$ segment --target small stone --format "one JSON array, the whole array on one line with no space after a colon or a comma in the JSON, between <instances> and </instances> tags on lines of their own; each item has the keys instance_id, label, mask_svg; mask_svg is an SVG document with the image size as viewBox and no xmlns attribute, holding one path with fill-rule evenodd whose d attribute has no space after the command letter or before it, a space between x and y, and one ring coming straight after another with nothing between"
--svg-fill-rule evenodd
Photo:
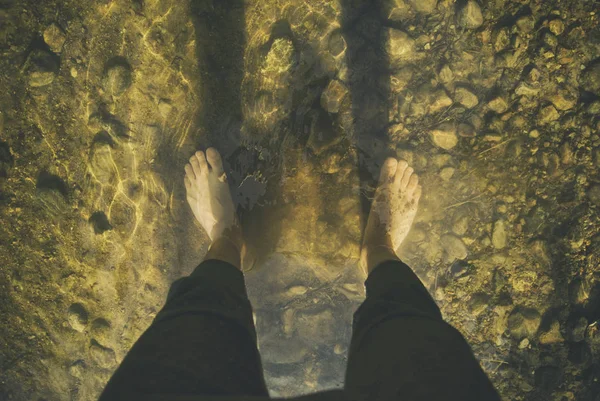
<instances>
[{"instance_id":1,"label":"small stone","mask_svg":"<svg viewBox=\"0 0 600 401\"><path fill-rule=\"evenodd\" d=\"M446 84L450 83L454 81L454 74L452 70L449 65L445 64L440 70L439 75L440 81L445 84Z\"/></svg>"},{"instance_id":2,"label":"small stone","mask_svg":"<svg viewBox=\"0 0 600 401\"><path fill-rule=\"evenodd\" d=\"M440 242L446 254L448 262L452 262L456 260L463 260L467 258L468 254L467 248L462 240L458 237L452 234L445 234L440 238Z\"/></svg>"},{"instance_id":3,"label":"small stone","mask_svg":"<svg viewBox=\"0 0 600 401\"><path fill-rule=\"evenodd\" d=\"M448 181L451 179L455 172L455 168L451 167L444 167L440 172L440 176L444 181Z\"/></svg>"},{"instance_id":4,"label":"small stone","mask_svg":"<svg viewBox=\"0 0 600 401\"><path fill-rule=\"evenodd\" d=\"M525 338L519 343L518 348L522 350L528 348L530 346L530 342L528 338Z\"/></svg>"},{"instance_id":5,"label":"small stone","mask_svg":"<svg viewBox=\"0 0 600 401\"><path fill-rule=\"evenodd\" d=\"M334 31L330 37L328 47L329 47L329 51L332 56L336 57L340 55L345 52L347 45L344 37L340 31Z\"/></svg>"},{"instance_id":6,"label":"small stone","mask_svg":"<svg viewBox=\"0 0 600 401\"><path fill-rule=\"evenodd\" d=\"M506 100L502 97L497 97L493 99L488 103L488 107L495 112L499 114L501 114L507 111L509 106Z\"/></svg>"},{"instance_id":7,"label":"small stone","mask_svg":"<svg viewBox=\"0 0 600 401\"><path fill-rule=\"evenodd\" d=\"M515 90L515 94L519 96L535 97L539 94L540 90L539 88L535 87L524 82L520 82L517 86Z\"/></svg>"},{"instance_id":8,"label":"small stone","mask_svg":"<svg viewBox=\"0 0 600 401\"><path fill-rule=\"evenodd\" d=\"M105 346L109 344L112 340L111 335L111 325L109 321L102 318L98 318L93 321L91 325L91 333L94 339L100 344Z\"/></svg>"},{"instance_id":9,"label":"small stone","mask_svg":"<svg viewBox=\"0 0 600 401\"><path fill-rule=\"evenodd\" d=\"M530 308L516 307L510 314L507 321L509 331L512 337L518 340L520 340L526 337L532 337L536 334L541 322L541 316L537 310Z\"/></svg>"},{"instance_id":10,"label":"small stone","mask_svg":"<svg viewBox=\"0 0 600 401\"><path fill-rule=\"evenodd\" d=\"M591 66L585 69L580 78L580 83L583 89L586 91L594 93L600 97L600 63L596 63Z\"/></svg>"},{"instance_id":11,"label":"small stone","mask_svg":"<svg viewBox=\"0 0 600 401\"><path fill-rule=\"evenodd\" d=\"M550 31L555 35L561 35L564 31L565 29L563 21L559 19L555 19L551 21L550 21L548 26Z\"/></svg>"},{"instance_id":12,"label":"small stone","mask_svg":"<svg viewBox=\"0 0 600 401\"><path fill-rule=\"evenodd\" d=\"M597 184L592 186L587 190L586 194L591 203L599 207L600 207L600 185Z\"/></svg>"},{"instance_id":13,"label":"small stone","mask_svg":"<svg viewBox=\"0 0 600 401\"><path fill-rule=\"evenodd\" d=\"M406 32L392 28L387 29L388 48L388 52L390 56L390 63L396 67L408 62L416 60L415 41Z\"/></svg>"},{"instance_id":14,"label":"small stone","mask_svg":"<svg viewBox=\"0 0 600 401\"><path fill-rule=\"evenodd\" d=\"M529 132L529 137L535 139L540 137L540 133L539 130L535 129Z\"/></svg>"},{"instance_id":15,"label":"small stone","mask_svg":"<svg viewBox=\"0 0 600 401\"><path fill-rule=\"evenodd\" d=\"M468 89L463 87L458 87L455 91L454 97L456 101L465 107L470 109L478 105L479 101L478 97L472 92Z\"/></svg>"},{"instance_id":16,"label":"small stone","mask_svg":"<svg viewBox=\"0 0 600 401\"><path fill-rule=\"evenodd\" d=\"M465 28L470 29L477 29L482 25L484 21L482 12L480 7L478 3L473 0L469 0L458 12L458 23Z\"/></svg>"},{"instance_id":17,"label":"small stone","mask_svg":"<svg viewBox=\"0 0 600 401\"><path fill-rule=\"evenodd\" d=\"M66 39L66 35L64 32L57 24L54 23L47 27L43 34L44 40L53 52L57 53L61 53Z\"/></svg>"},{"instance_id":18,"label":"small stone","mask_svg":"<svg viewBox=\"0 0 600 401\"><path fill-rule=\"evenodd\" d=\"M507 238L506 223L504 220L500 219L495 222L494 224L492 236L492 243L496 249L502 249L506 247L507 242Z\"/></svg>"},{"instance_id":19,"label":"small stone","mask_svg":"<svg viewBox=\"0 0 600 401\"><path fill-rule=\"evenodd\" d=\"M77 360L70 365L68 369L69 370L69 374L74 377L81 380L84 377L85 373L86 365L84 361L82 360Z\"/></svg>"},{"instance_id":20,"label":"small stone","mask_svg":"<svg viewBox=\"0 0 600 401\"><path fill-rule=\"evenodd\" d=\"M476 316L480 314L487 309L489 305L490 297L487 293L479 293L473 294L469 301L468 306L472 314Z\"/></svg>"},{"instance_id":21,"label":"small stone","mask_svg":"<svg viewBox=\"0 0 600 401\"><path fill-rule=\"evenodd\" d=\"M59 69L58 61L56 56L44 50L36 49L30 53L25 64L24 70L27 75L29 86L36 88L47 86L54 82Z\"/></svg>"},{"instance_id":22,"label":"small stone","mask_svg":"<svg viewBox=\"0 0 600 401\"><path fill-rule=\"evenodd\" d=\"M526 33L530 33L534 30L535 26L535 22L534 18L530 15L526 15L528 16L523 16L519 18L516 22L517 27L521 32Z\"/></svg>"},{"instance_id":23,"label":"small stone","mask_svg":"<svg viewBox=\"0 0 600 401\"><path fill-rule=\"evenodd\" d=\"M452 105L452 99L450 99L444 90L438 90L432 94L431 101L429 105L429 109L430 113L436 113L445 109Z\"/></svg>"},{"instance_id":24,"label":"small stone","mask_svg":"<svg viewBox=\"0 0 600 401\"><path fill-rule=\"evenodd\" d=\"M70 69L70 73L73 78L77 78L78 74L77 68L73 67Z\"/></svg>"},{"instance_id":25,"label":"small stone","mask_svg":"<svg viewBox=\"0 0 600 401\"><path fill-rule=\"evenodd\" d=\"M546 125L557 120L560 116L558 112L554 106L550 105L541 109L539 113L538 114L538 123L541 125Z\"/></svg>"},{"instance_id":26,"label":"small stone","mask_svg":"<svg viewBox=\"0 0 600 401\"><path fill-rule=\"evenodd\" d=\"M123 57L117 57L112 59L107 63L105 75L103 81L103 88L106 93L112 96L119 97L131 86L133 79L133 74L132 69L128 62Z\"/></svg>"},{"instance_id":27,"label":"small stone","mask_svg":"<svg viewBox=\"0 0 600 401\"><path fill-rule=\"evenodd\" d=\"M569 110L573 108L577 105L579 99L579 95L575 89L570 87L562 87L557 90L557 92L550 96L549 99L556 108L557 109L563 111Z\"/></svg>"},{"instance_id":28,"label":"small stone","mask_svg":"<svg viewBox=\"0 0 600 401\"><path fill-rule=\"evenodd\" d=\"M79 332L83 332L87 326L88 320L88 314L86 310L82 304L76 303L70 306L68 310L68 321L71 327L75 330Z\"/></svg>"},{"instance_id":29,"label":"small stone","mask_svg":"<svg viewBox=\"0 0 600 401\"><path fill-rule=\"evenodd\" d=\"M458 235L464 235L467 231L469 227L469 225L470 219L468 215L464 214L459 214L454 218L452 226L452 231Z\"/></svg>"},{"instance_id":30,"label":"small stone","mask_svg":"<svg viewBox=\"0 0 600 401\"><path fill-rule=\"evenodd\" d=\"M451 123L442 123L437 127L431 131L430 130L430 135L434 144L443 149L448 150L453 148L458 144L458 139L455 125Z\"/></svg>"},{"instance_id":31,"label":"small stone","mask_svg":"<svg viewBox=\"0 0 600 401\"><path fill-rule=\"evenodd\" d=\"M460 123L458 127L458 135L462 137L471 138L476 136L475 128L471 125L467 123Z\"/></svg>"},{"instance_id":32,"label":"small stone","mask_svg":"<svg viewBox=\"0 0 600 401\"><path fill-rule=\"evenodd\" d=\"M437 0L408 0L408 2L414 9L416 11L423 14L430 14L434 12L437 6Z\"/></svg>"},{"instance_id":33,"label":"small stone","mask_svg":"<svg viewBox=\"0 0 600 401\"><path fill-rule=\"evenodd\" d=\"M549 330L540 334L539 340L540 344L546 345L551 344L560 343L564 341L564 339L561 334L560 329L560 325L558 321L552 321L551 325Z\"/></svg>"},{"instance_id":34,"label":"small stone","mask_svg":"<svg viewBox=\"0 0 600 401\"><path fill-rule=\"evenodd\" d=\"M323 109L330 113L334 114L339 112L342 102L345 98L348 93L348 89L344 84L337 80L333 80L329 82L327 88L323 92L321 96L321 105Z\"/></svg>"},{"instance_id":35,"label":"small stone","mask_svg":"<svg viewBox=\"0 0 600 401\"><path fill-rule=\"evenodd\" d=\"M510 43L510 33L508 27L501 27L495 34L494 45L494 49L496 52L500 52L504 50L509 47Z\"/></svg>"},{"instance_id":36,"label":"small stone","mask_svg":"<svg viewBox=\"0 0 600 401\"><path fill-rule=\"evenodd\" d=\"M546 32L543 36L543 40L546 45L553 49L557 47L558 45L558 38L554 35L552 33Z\"/></svg>"}]
</instances>

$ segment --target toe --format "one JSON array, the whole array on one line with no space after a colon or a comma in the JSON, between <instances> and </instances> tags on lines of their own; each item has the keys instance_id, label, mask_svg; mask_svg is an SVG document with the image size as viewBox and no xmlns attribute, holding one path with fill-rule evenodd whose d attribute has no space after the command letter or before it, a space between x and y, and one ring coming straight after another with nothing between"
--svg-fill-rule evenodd
<instances>
[{"instance_id":1,"label":"toe","mask_svg":"<svg viewBox=\"0 0 600 401\"><path fill-rule=\"evenodd\" d=\"M195 177L199 177L202 171L202 169L196 156L194 154L189 160L189 162L193 170L194 174Z\"/></svg>"},{"instance_id":2,"label":"toe","mask_svg":"<svg viewBox=\"0 0 600 401\"><path fill-rule=\"evenodd\" d=\"M202 171L202 173L207 174L209 171L209 167L206 158L205 153L202 151L197 151L195 155L198 161L200 167Z\"/></svg>"},{"instance_id":3,"label":"toe","mask_svg":"<svg viewBox=\"0 0 600 401\"><path fill-rule=\"evenodd\" d=\"M409 163L404 160L399 160L396 172L394 179L394 181L396 185L400 185L401 182L405 172L409 165L407 164Z\"/></svg>"},{"instance_id":4,"label":"toe","mask_svg":"<svg viewBox=\"0 0 600 401\"><path fill-rule=\"evenodd\" d=\"M412 174L412 176L411 176L407 187L407 191L411 192L415 191L418 185L418 175L416 174Z\"/></svg>"},{"instance_id":5,"label":"toe","mask_svg":"<svg viewBox=\"0 0 600 401\"><path fill-rule=\"evenodd\" d=\"M186 174L186 178L192 180L196 178L196 175L191 164L186 164L185 169Z\"/></svg>"},{"instance_id":6,"label":"toe","mask_svg":"<svg viewBox=\"0 0 600 401\"><path fill-rule=\"evenodd\" d=\"M422 194L422 186L420 185L418 185L415 191L414 196L414 201L417 202L419 201Z\"/></svg>"},{"instance_id":7,"label":"toe","mask_svg":"<svg viewBox=\"0 0 600 401\"><path fill-rule=\"evenodd\" d=\"M192 188L192 182L188 176L186 175L184 179L184 181L185 187L187 192L190 192Z\"/></svg>"},{"instance_id":8,"label":"toe","mask_svg":"<svg viewBox=\"0 0 600 401\"><path fill-rule=\"evenodd\" d=\"M415 170L411 167L407 167L405 171L401 181L400 186L401 189L405 189L408 185L410 179L414 171Z\"/></svg>"},{"instance_id":9,"label":"toe","mask_svg":"<svg viewBox=\"0 0 600 401\"><path fill-rule=\"evenodd\" d=\"M398 164L397 160L394 158L387 158L384 163L381 169L380 178L380 183L384 183L389 182L393 178L397 168Z\"/></svg>"},{"instance_id":10,"label":"toe","mask_svg":"<svg viewBox=\"0 0 600 401\"><path fill-rule=\"evenodd\" d=\"M218 151L214 148L208 148L206 152L206 155L209 163L213 170L217 176L221 176L224 172L223 167L221 156Z\"/></svg>"}]
</instances>

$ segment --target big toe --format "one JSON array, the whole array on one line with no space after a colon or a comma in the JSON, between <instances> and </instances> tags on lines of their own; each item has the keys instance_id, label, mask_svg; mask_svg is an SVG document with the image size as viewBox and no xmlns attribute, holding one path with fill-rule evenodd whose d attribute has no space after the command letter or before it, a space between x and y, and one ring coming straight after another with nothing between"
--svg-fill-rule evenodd
<instances>
[{"instance_id":1,"label":"big toe","mask_svg":"<svg viewBox=\"0 0 600 401\"><path fill-rule=\"evenodd\" d=\"M392 157L386 159L381 169L380 176L380 182L381 184L385 183L389 183L393 178L395 174L398 165L398 161L394 158L390 158Z\"/></svg>"},{"instance_id":2,"label":"big toe","mask_svg":"<svg viewBox=\"0 0 600 401\"><path fill-rule=\"evenodd\" d=\"M208 148L206 152L207 159L215 174L219 176L221 176L224 172L222 160L221 156L218 151L214 148Z\"/></svg>"}]
</instances>

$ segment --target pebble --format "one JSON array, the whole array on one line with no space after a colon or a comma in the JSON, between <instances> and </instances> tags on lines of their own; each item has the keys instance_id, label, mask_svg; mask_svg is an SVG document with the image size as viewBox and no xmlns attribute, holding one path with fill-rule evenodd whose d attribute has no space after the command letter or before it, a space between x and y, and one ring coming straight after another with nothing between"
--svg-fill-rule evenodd
<instances>
[{"instance_id":1,"label":"pebble","mask_svg":"<svg viewBox=\"0 0 600 401\"><path fill-rule=\"evenodd\" d=\"M441 89L434 92L431 97L431 101L429 104L429 113L436 113L441 111L447 108L453 104L452 99L448 96L444 90Z\"/></svg>"},{"instance_id":2,"label":"pebble","mask_svg":"<svg viewBox=\"0 0 600 401\"><path fill-rule=\"evenodd\" d=\"M562 87L557 90L557 92L550 96L549 99L555 107L559 110L564 111L572 109L576 106L579 100L579 95L575 89L571 87Z\"/></svg>"},{"instance_id":3,"label":"pebble","mask_svg":"<svg viewBox=\"0 0 600 401\"><path fill-rule=\"evenodd\" d=\"M111 325L109 321L105 319L101 318L97 318L92 322L91 327L91 333L94 339L100 344L105 346L109 344L112 340L111 335Z\"/></svg>"},{"instance_id":4,"label":"pebble","mask_svg":"<svg viewBox=\"0 0 600 401\"><path fill-rule=\"evenodd\" d=\"M451 167L444 167L440 172L440 176L442 179L443 180L447 182L448 181L452 178L455 172L455 168Z\"/></svg>"},{"instance_id":5,"label":"pebble","mask_svg":"<svg viewBox=\"0 0 600 401\"><path fill-rule=\"evenodd\" d=\"M534 97L538 95L540 91L540 89L524 82L520 82L517 86L514 93L520 96Z\"/></svg>"},{"instance_id":6,"label":"pebble","mask_svg":"<svg viewBox=\"0 0 600 401\"><path fill-rule=\"evenodd\" d=\"M549 330L540 334L539 340L540 344L551 344L564 342L564 339L561 334L560 329L560 323L557 321L552 321L551 325Z\"/></svg>"},{"instance_id":7,"label":"pebble","mask_svg":"<svg viewBox=\"0 0 600 401\"><path fill-rule=\"evenodd\" d=\"M166 99L161 99L159 102L158 106L158 110L161 116L166 119L170 114L173 108L173 107L170 101Z\"/></svg>"},{"instance_id":8,"label":"pebble","mask_svg":"<svg viewBox=\"0 0 600 401\"><path fill-rule=\"evenodd\" d=\"M66 39L66 35L64 32L57 24L53 23L46 28L43 34L44 39L45 43L49 46L52 51L56 53L61 53Z\"/></svg>"},{"instance_id":9,"label":"pebble","mask_svg":"<svg viewBox=\"0 0 600 401\"><path fill-rule=\"evenodd\" d=\"M519 18L516 22L516 25L519 30L524 33L530 33L534 30L535 26L535 22L534 18L530 15L526 15L528 16L523 16Z\"/></svg>"},{"instance_id":10,"label":"pebble","mask_svg":"<svg viewBox=\"0 0 600 401\"><path fill-rule=\"evenodd\" d=\"M449 65L445 64L440 70L439 75L440 81L443 83L447 84L453 82L455 77L453 72Z\"/></svg>"},{"instance_id":11,"label":"pebble","mask_svg":"<svg viewBox=\"0 0 600 401\"><path fill-rule=\"evenodd\" d=\"M106 71L103 81L103 87L105 92L109 95L119 97L131 86L133 79L132 68L126 60L120 57L118 57L108 61Z\"/></svg>"},{"instance_id":12,"label":"pebble","mask_svg":"<svg viewBox=\"0 0 600 401\"><path fill-rule=\"evenodd\" d=\"M476 136L475 128L471 125L467 123L460 123L458 126L458 135L462 137L471 138Z\"/></svg>"},{"instance_id":13,"label":"pebble","mask_svg":"<svg viewBox=\"0 0 600 401\"><path fill-rule=\"evenodd\" d=\"M473 0L469 0L458 12L458 23L463 27L469 29L477 29L482 25L484 21L482 13L481 8L477 2Z\"/></svg>"},{"instance_id":14,"label":"pebble","mask_svg":"<svg viewBox=\"0 0 600 401\"><path fill-rule=\"evenodd\" d=\"M83 332L87 326L88 320L88 315L87 311L82 304L76 303L70 306L68 310L68 321L71 327L75 330L79 332Z\"/></svg>"},{"instance_id":15,"label":"pebble","mask_svg":"<svg viewBox=\"0 0 600 401\"><path fill-rule=\"evenodd\" d=\"M467 258L468 254L467 248L462 240L458 237L452 234L445 234L440 237L440 242L447 256L447 261L450 262L457 260L463 260Z\"/></svg>"},{"instance_id":16,"label":"pebble","mask_svg":"<svg viewBox=\"0 0 600 401\"><path fill-rule=\"evenodd\" d=\"M334 32L330 35L328 46L330 54L335 57L339 56L344 53L347 47L345 39L340 30Z\"/></svg>"},{"instance_id":17,"label":"pebble","mask_svg":"<svg viewBox=\"0 0 600 401\"><path fill-rule=\"evenodd\" d=\"M442 123L437 127L431 131L430 130L430 135L434 144L443 149L448 150L454 148L458 142L458 138L455 125L451 123Z\"/></svg>"},{"instance_id":18,"label":"pebble","mask_svg":"<svg viewBox=\"0 0 600 401\"><path fill-rule=\"evenodd\" d=\"M416 57L415 42L406 32L392 28L387 28L388 48L388 52L390 56L390 62L393 66L397 66L407 62L414 61Z\"/></svg>"},{"instance_id":19,"label":"pebble","mask_svg":"<svg viewBox=\"0 0 600 401\"><path fill-rule=\"evenodd\" d=\"M589 200L595 205L599 207L600 207L600 185L597 184L592 186L587 190L586 194Z\"/></svg>"},{"instance_id":20,"label":"pebble","mask_svg":"<svg viewBox=\"0 0 600 401\"><path fill-rule=\"evenodd\" d=\"M36 88L47 86L54 82L55 79L58 72L59 66L56 56L44 50L37 49L32 51L29 55L25 65L25 71L27 75L29 86Z\"/></svg>"},{"instance_id":21,"label":"pebble","mask_svg":"<svg viewBox=\"0 0 600 401\"><path fill-rule=\"evenodd\" d=\"M557 120L560 116L558 112L554 106L550 105L541 109L538 114L537 119L539 125L546 125Z\"/></svg>"},{"instance_id":22,"label":"pebble","mask_svg":"<svg viewBox=\"0 0 600 401\"><path fill-rule=\"evenodd\" d=\"M496 52L500 52L504 50L509 47L510 43L510 33L507 27L503 27L496 31L495 36L494 45L494 49Z\"/></svg>"},{"instance_id":23,"label":"pebble","mask_svg":"<svg viewBox=\"0 0 600 401\"><path fill-rule=\"evenodd\" d=\"M458 87L455 91L454 97L456 101L465 107L470 109L478 105L479 101L478 97L472 92L468 89L464 87Z\"/></svg>"},{"instance_id":24,"label":"pebble","mask_svg":"<svg viewBox=\"0 0 600 401\"><path fill-rule=\"evenodd\" d=\"M541 317L538 311L534 309L528 308L516 307L510 314L507 321L508 329L512 337L520 340L526 337L532 337L536 334L541 322Z\"/></svg>"},{"instance_id":25,"label":"pebble","mask_svg":"<svg viewBox=\"0 0 600 401\"><path fill-rule=\"evenodd\" d=\"M530 342L528 338L525 338L519 343L518 348L522 350L528 348L530 346Z\"/></svg>"},{"instance_id":26,"label":"pebble","mask_svg":"<svg viewBox=\"0 0 600 401\"><path fill-rule=\"evenodd\" d=\"M506 247L507 242L507 238L506 223L504 220L500 219L495 222L494 224L492 236L492 242L493 246L497 249L502 249Z\"/></svg>"},{"instance_id":27,"label":"pebble","mask_svg":"<svg viewBox=\"0 0 600 401\"><path fill-rule=\"evenodd\" d=\"M550 21L548 26L550 31L555 35L559 35L563 33L565 29L563 21L559 19L555 19L551 21Z\"/></svg>"},{"instance_id":28,"label":"pebble","mask_svg":"<svg viewBox=\"0 0 600 401\"><path fill-rule=\"evenodd\" d=\"M348 92L347 88L344 84L337 80L331 80L321 96L320 102L323 109L332 114L338 113L343 100L345 99Z\"/></svg>"},{"instance_id":29,"label":"pebble","mask_svg":"<svg viewBox=\"0 0 600 401\"><path fill-rule=\"evenodd\" d=\"M596 95L600 96L600 63L595 63L594 65L587 67L581 75L580 79L580 83L583 89L589 92L595 93Z\"/></svg>"},{"instance_id":30,"label":"pebble","mask_svg":"<svg viewBox=\"0 0 600 401\"><path fill-rule=\"evenodd\" d=\"M439 0L408 0L408 2L414 9L416 11L423 14L430 14L434 12L437 6L437 1Z\"/></svg>"},{"instance_id":31,"label":"pebble","mask_svg":"<svg viewBox=\"0 0 600 401\"><path fill-rule=\"evenodd\" d=\"M493 99L488 103L488 107L495 112L499 114L501 114L507 111L509 106L507 102L504 98L499 96Z\"/></svg>"}]
</instances>

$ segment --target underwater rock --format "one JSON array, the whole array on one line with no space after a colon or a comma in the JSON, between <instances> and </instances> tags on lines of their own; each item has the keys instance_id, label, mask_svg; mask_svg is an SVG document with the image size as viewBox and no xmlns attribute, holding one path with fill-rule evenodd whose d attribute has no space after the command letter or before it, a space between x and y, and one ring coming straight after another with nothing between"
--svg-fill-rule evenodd
<instances>
[{"instance_id":1,"label":"underwater rock","mask_svg":"<svg viewBox=\"0 0 600 401\"><path fill-rule=\"evenodd\" d=\"M509 106L507 102L503 97L500 96L493 99L489 102L488 103L488 107L492 110L498 114L501 114L507 111Z\"/></svg>"},{"instance_id":2,"label":"underwater rock","mask_svg":"<svg viewBox=\"0 0 600 401\"><path fill-rule=\"evenodd\" d=\"M564 342L564 338L562 336L560 330L560 323L557 321L553 321L550 326L549 330L540 334L539 340L540 344L552 344Z\"/></svg>"},{"instance_id":3,"label":"underwater rock","mask_svg":"<svg viewBox=\"0 0 600 401\"><path fill-rule=\"evenodd\" d=\"M593 65L588 67L582 74L580 78L580 83L583 89L589 92L595 93L595 94L600 96L600 63L597 62Z\"/></svg>"},{"instance_id":4,"label":"underwater rock","mask_svg":"<svg viewBox=\"0 0 600 401\"><path fill-rule=\"evenodd\" d=\"M437 127L430 132L433 143L443 149L448 150L454 148L458 142L458 138L456 132L456 128L454 124L450 123L442 123Z\"/></svg>"},{"instance_id":5,"label":"underwater rock","mask_svg":"<svg viewBox=\"0 0 600 401\"><path fill-rule=\"evenodd\" d=\"M462 105L467 108L470 109L478 105L479 101L478 97L472 92L468 89L464 87L457 87L454 94L454 100Z\"/></svg>"},{"instance_id":6,"label":"underwater rock","mask_svg":"<svg viewBox=\"0 0 600 401\"><path fill-rule=\"evenodd\" d=\"M445 234L440 237L440 242L447 256L448 262L452 262L456 260L462 260L467 258L468 254L467 248L462 240L458 237L454 235L450 234Z\"/></svg>"},{"instance_id":7,"label":"underwater rock","mask_svg":"<svg viewBox=\"0 0 600 401\"><path fill-rule=\"evenodd\" d=\"M600 185L597 184L592 186L587 190L586 194L591 203L595 205L600 207Z\"/></svg>"},{"instance_id":8,"label":"underwater rock","mask_svg":"<svg viewBox=\"0 0 600 401\"><path fill-rule=\"evenodd\" d=\"M416 11L423 14L430 14L434 12L437 6L437 1L439 0L408 0L408 2L413 8Z\"/></svg>"},{"instance_id":9,"label":"underwater rock","mask_svg":"<svg viewBox=\"0 0 600 401\"><path fill-rule=\"evenodd\" d=\"M89 222L92 226L94 230L95 234L99 235L113 228L108 219L105 213L99 211L93 213L89 219Z\"/></svg>"},{"instance_id":10,"label":"underwater rock","mask_svg":"<svg viewBox=\"0 0 600 401\"><path fill-rule=\"evenodd\" d=\"M57 57L49 52L41 49L34 49L29 55L25 64L24 70L26 75L29 86L35 88L43 87L49 85L54 82L59 69L59 63Z\"/></svg>"},{"instance_id":11,"label":"underwater rock","mask_svg":"<svg viewBox=\"0 0 600 401\"><path fill-rule=\"evenodd\" d=\"M91 324L91 333L94 339L101 345L106 346L111 343L111 325L109 321L105 319L101 318L96 318Z\"/></svg>"},{"instance_id":12,"label":"underwater rock","mask_svg":"<svg viewBox=\"0 0 600 401\"><path fill-rule=\"evenodd\" d=\"M415 42L406 32L392 28L388 28L386 32L388 43L388 51L390 58L390 63L393 67L397 67L407 62L411 62L416 59Z\"/></svg>"},{"instance_id":13,"label":"underwater rock","mask_svg":"<svg viewBox=\"0 0 600 401\"><path fill-rule=\"evenodd\" d=\"M66 39L66 34L57 24L53 23L47 27L44 32L43 35L45 43L49 46L52 51L56 53L61 53Z\"/></svg>"},{"instance_id":14,"label":"underwater rock","mask_svg":"<svg viewBox=\"0 0 600 401\"><path fill-rule=\"evenodd\" d=\"M492 243L496 249L502 249L506 247L507 243L507 229L505 220L499 219L494 224L492 235Z\"/></svg>"},{"instance_id":15,"label":"underwater rock","mask_svg":"<svg viewBox=\"0 0 600 401\"><path fill-rule=\"evenodd\" d=\"M541 109L539 113L538 112L537 120L539 125L546 125L557 120L560 116L558 112L554 106L550 105Z\"/></svg>"},{"instance_id":16,"label":"underwater rock","mask_svg":"<svg viewBox=\"0 0 600 401\"><path fill-rule=\"evenodd\" d=\"M459 9L457 17L458 19L458 23L463 27L469 29L477 29L482 25L484 21L481 9L478 3L473 0L469 0L466 4Z\"/></svg>"},{"instance_id":17,"label":"underwater rock","mask_svg":"<svg viewBox=\"0 0 600 401\"><path fill-rule=\"evenodd\" d=\"M112 96L119 97L132 85L133 77L132 68L126 59L122 57L115 57L106 63L103 81L103 88L106 93Z\"/></svg>"},{"instance_id":18,"label":"underwater rock","mask_svg":"<svg viewBox=\"0 0 600 401\"><path fill-rule=\"evenodd\" d=\"M556 108L558 110L564 111L572 109L576 106L579 100L579 95L575 89L571 87L559 87L555 93L551 95L548 99Z\"/></svg>"},{"instance_id":19,"label":"underwater rock","mask_svg":"<svg viewBox=\"0 0 600 401\"><path fill-rule=\"evenodd\" d=\"M516 307L510 314L507 321L509 331L512 337L518 340L520 340L526 337L531 337L536 334L541 322L541 317L538 311L532 308Z\"/></svg>"},{"instance_id":20,"label":"underwater rock","mask_svg":"<svg viewBox=\"0 0 600 401\"><path fill-rule=\"evenodd\" d=\"M321 98L321 105L323 109L333 114L338 113L342 102L348 93L348 90L344 84L336 80L331 80L327 87L323 92Z\"/></svg>"}]
</instances>

